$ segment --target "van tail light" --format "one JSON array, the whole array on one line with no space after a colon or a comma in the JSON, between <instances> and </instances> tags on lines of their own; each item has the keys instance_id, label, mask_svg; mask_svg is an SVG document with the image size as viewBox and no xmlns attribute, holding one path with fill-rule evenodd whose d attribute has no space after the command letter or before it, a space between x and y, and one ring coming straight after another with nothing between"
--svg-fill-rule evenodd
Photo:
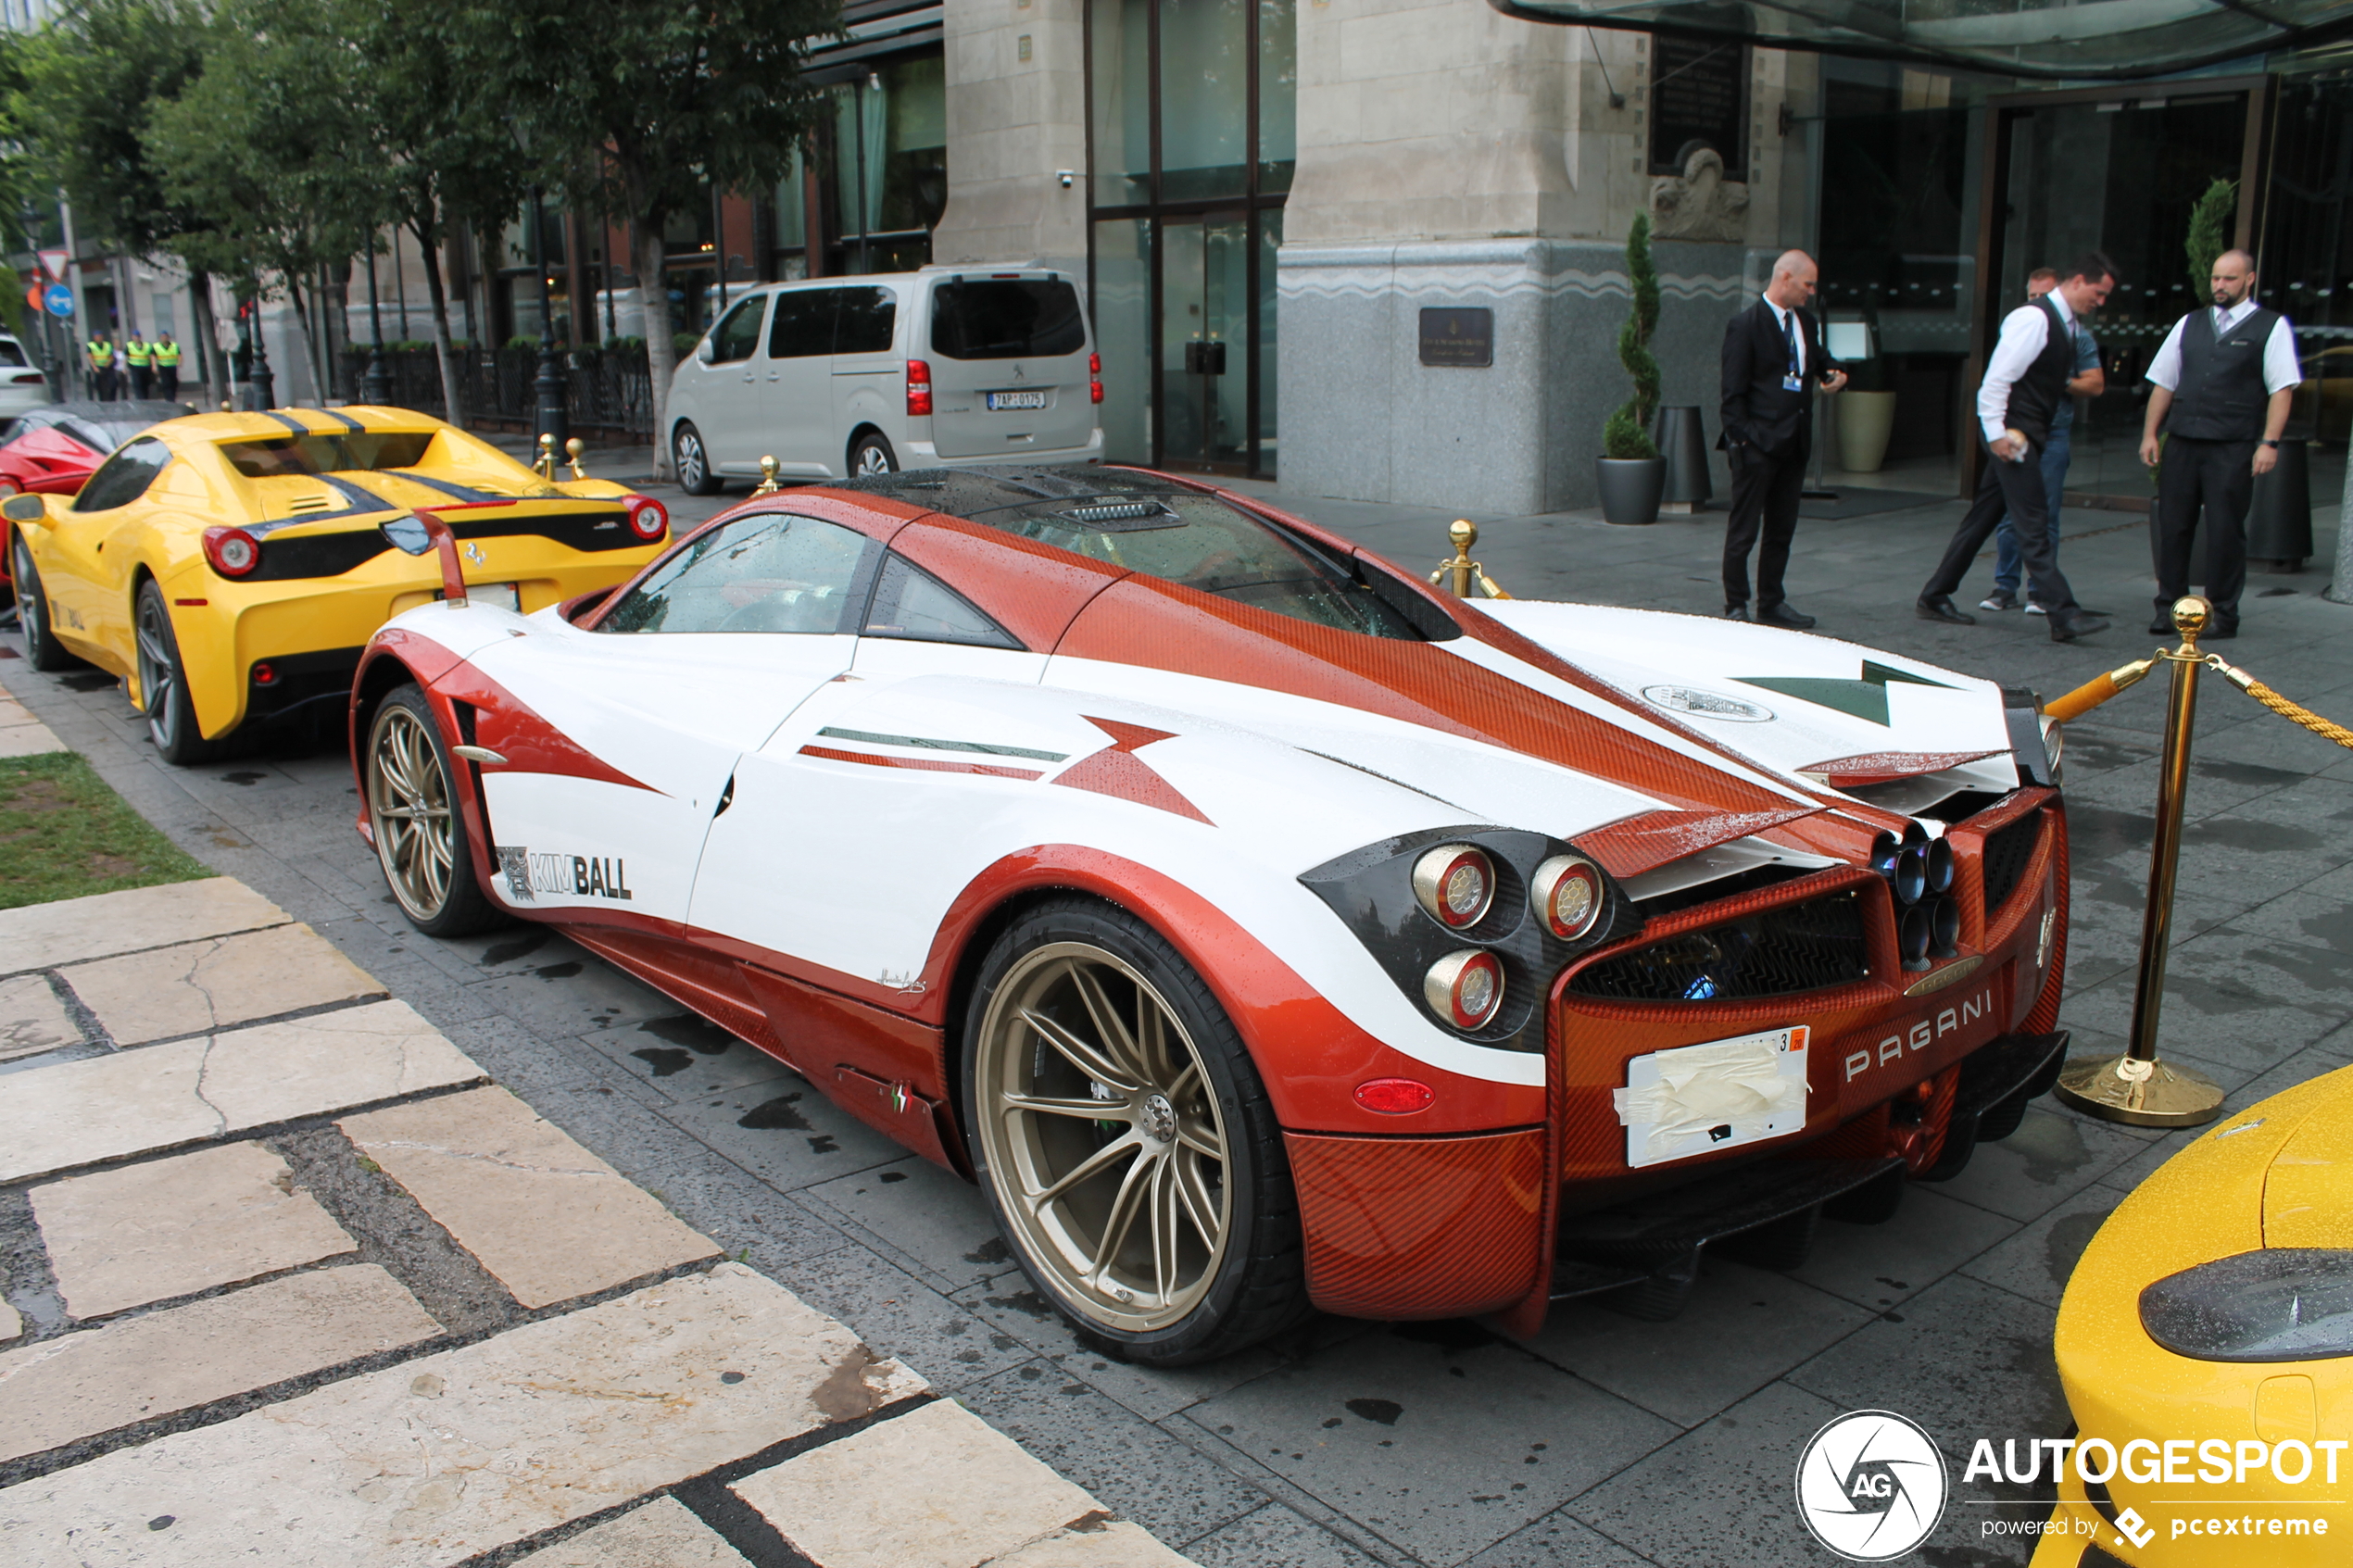
<instances>
[{"instance_id":1,"label":"van tail light","mask_svg":"<svg viewBox=\"0 0 2353 1568\"><path fill-rule=\"evenodd\" d=\"M258 567L260 557L260 544L243 529L214 525L206 529L202 536L202 549L208 562L218 573L230 578L245 578Z\"/></svg>"},{"instance_id":2,"label":"van tail light","mask_svg":"<svg viewBox=\"0 0 2353 1568\"><path fill-rule=\"evenodd\" d=\"M931 379L928 364L924 360L910 358L906 363L906 412L909 417L929 417L933 411Z\"/></svg>"},{"instance_id":3,"label":"van tail light","mask_svg":"<svg viewBox=\"0 0 2353 1568\"><path fill-rule=\"evenodd\" d=\"M1104 401L1104 390L1101 378L1101 363L1100 353L1090 353L1088 365L1090 402L1099 406Z\"/></svg>"},{"instance_id":4,"label":"van tail light","mask_svg":"<svg viewBox=\"0 0 2353 1568\"><path fill-rule=\"evenodd\" d=\"M657 499L633 494L623 499L630 528L634 535L643 541L653 542L662 538L669 528L666 510Z\"/></svg>"}]
</instances>

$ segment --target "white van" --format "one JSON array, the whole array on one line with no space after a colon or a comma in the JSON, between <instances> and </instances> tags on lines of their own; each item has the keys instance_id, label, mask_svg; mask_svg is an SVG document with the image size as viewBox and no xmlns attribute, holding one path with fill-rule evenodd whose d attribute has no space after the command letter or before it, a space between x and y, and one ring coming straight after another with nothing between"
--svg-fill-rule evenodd
<instances>
[{"instance_id":1,"label":"white van","mask_svg":"<svg viewBox=\"0 0 2353 1568\"><path fill-rule=\"evenodd\" d=\"M689 495L715 494L727 477L758 478L763 455L774 457L786 480L812 481L916 468L1002 461L1027 464L1100 460L1101 374L1076 280L1062 270L1023 266L955 266L905 273L847 276L761 287L735 301L674 374L666 412L673 473Z\"/></svg>"}]
</instances>

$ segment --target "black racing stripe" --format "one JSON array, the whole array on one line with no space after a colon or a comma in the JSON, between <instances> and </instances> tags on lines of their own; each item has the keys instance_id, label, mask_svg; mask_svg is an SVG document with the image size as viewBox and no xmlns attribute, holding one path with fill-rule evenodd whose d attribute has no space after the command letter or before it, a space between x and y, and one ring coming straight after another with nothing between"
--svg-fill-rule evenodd
<instances>
[{"instance_id":1,"label":"black racing stripe","mask_svg":"<svg viewBox=\"0 0 2353 1568\"><path fill-rule=\"evenodd\" d=\"M296 434L306 436L317 433L305 424L284 413L274 410L263 410L263 416L280 423Z\"/></svg>"},{"instance_id":2,"label":"black racing stripe","mask_svg":"<svg viewBox=\"0 0 2353 1568\"><path fill-rule=\"evenodd\" d=\"M346 433L364 433L368 428L365 424L334 408L322 408L317 411L326 418L336 420L344 426Z\"/></svg>"},{"instance_id":3,"label":"black racing stripe","mask_svg":"<svg viewBox=\"0 0 2353 1568\"><path fill-rule=\"evenodd\" d=\"M493 500L513 500L518 498L422 475L410 470L386 470L382 471L403 482L416 484L455 498L472 501Z\"/></svg>"},{"instance_id":4,"label":"black racing stripe","mask_svg":"<svg viewBox=\"0 0 2353 1568\"><path fill-rule=\"evenodd\" d=\"M291 526L404 510L352 483L328 474L311 476L342 495L348 505L338 510L303 512L242 525L246 533L258 539ZM297 575L314 575L306 571Z\"/></svg>"}]
</instances>

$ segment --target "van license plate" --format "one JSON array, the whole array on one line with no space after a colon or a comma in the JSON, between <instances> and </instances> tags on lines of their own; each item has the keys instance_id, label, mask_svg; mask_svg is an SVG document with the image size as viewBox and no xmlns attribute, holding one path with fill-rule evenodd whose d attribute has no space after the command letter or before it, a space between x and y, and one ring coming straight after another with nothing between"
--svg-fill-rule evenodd
<instances>
[{"instance_id":1,"label":"van license plate","mask_svg":"<svg viewBox=\"0 0 2353 1568\"><path fill-rule=\"evenodd\" d=\"M990 411L1029 409L1041 409L1047 407L1047 394L1041 390L990 393L987 395L987 407Z\"/></svg>"}]
</instances>

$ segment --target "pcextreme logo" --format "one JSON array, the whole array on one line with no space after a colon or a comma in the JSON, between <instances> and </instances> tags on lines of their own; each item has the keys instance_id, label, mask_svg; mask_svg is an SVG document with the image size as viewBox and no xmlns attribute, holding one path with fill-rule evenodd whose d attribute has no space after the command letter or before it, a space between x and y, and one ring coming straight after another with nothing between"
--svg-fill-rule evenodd
<instances>
[{"instance_id":1,"label":"pcextreme logo","mask_svg":"<svg viewBox=\"0 0 2353 1568\"><path fill-rule=\"evenodd\" d=\"M1906 1555L1927 1538L1941 1518L1947 1498L1948 1479L1943 1456L1925 1430L1906 1417L1886 1411L1860 1411L1839 1416L1816 1432L1800 1457L1795 1478L1796 1499L1802 1517L1816 1538L1837 1556L1860 1563L1886 1562Z\"/></svg>"}]
</instances>

